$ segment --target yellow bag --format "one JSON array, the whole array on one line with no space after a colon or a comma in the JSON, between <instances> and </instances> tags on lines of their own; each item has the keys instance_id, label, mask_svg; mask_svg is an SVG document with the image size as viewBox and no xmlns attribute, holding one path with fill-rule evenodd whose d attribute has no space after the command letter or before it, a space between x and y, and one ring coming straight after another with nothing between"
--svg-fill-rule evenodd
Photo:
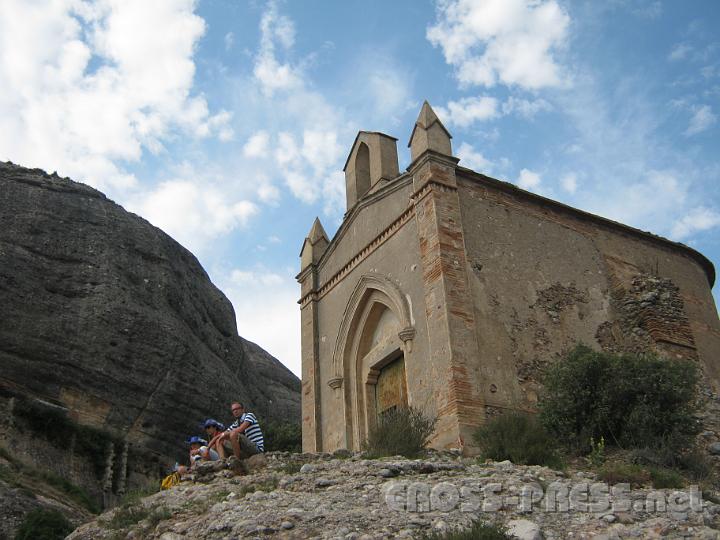
<instances>
[{"instance_id":1,"label":"yellow bag","mask_svg":"<svg viewBox=\"0 0 720 540\"><path fill-rule=\"evenodd\" d=\"M174 472L163 479L161 483L161 489L164 490L169 489L176 485L180 482L180 476L178 472Z\"/></svg>"}]
</instances>

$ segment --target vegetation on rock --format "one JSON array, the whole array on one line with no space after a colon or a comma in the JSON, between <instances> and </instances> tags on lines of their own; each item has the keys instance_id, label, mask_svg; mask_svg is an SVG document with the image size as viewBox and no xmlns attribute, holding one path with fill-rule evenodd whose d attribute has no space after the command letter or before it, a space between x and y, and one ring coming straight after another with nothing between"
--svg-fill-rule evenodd
<instances>
[{"instance_id":1,"label":"vegetation on rock","mask_svg":"<svg viewBox=\"0 0 720 540\"><path fill-rule=\"evenodd\" d=\"M436 533L425 535L422 540L511 540L512 537L508 535L505 528L499 525L491 524L479 520L472 523L470 528L462 530L442 533Z\"/></svg>"},{"instance_id":2,"label":"vegetation on rock","mask_svg":"<svg viewBox=\"0 0 720 540\"><path fill-rule=\"evenodd\" d=\"M282 422L277 422L269 421L263 425L262 429L264 434L266 446L266 451L281 451L294 452L298 453L302 452L302 429L300 423Z\"/></svg>"},{"instance_id":3,"label":"vegetation on rock","mask_svg":"<svg viewBox=\"0 0 720 540\"><path fill-rule=\"evenodd\" d=\"M595 351L584 345L579 345L562 360L549 367L546 374L544 393L539 405L541 420L548 430L567 444L570 449L584 453L590 452L590 441L603 439L605 444L623 448L669 449L677 455L691 445L693 436L698 433L699 427L695 419L697 408L696 400L697 366L687 361L667 359L653 355L614 354Z\"/></svg>"},{"instance_id":4,"label":"vegetation on rock","mask_svg":"<svg viewBox=\"0 0 720 540\"><path fill-rule=\"evenodd\" d=\"M517 412L510 412L492 419L478 429L474 435L474 440L480 449L482 458L491 459L498 461L509 460L516 464L531 465L543 465L555 468L563 468L563 462L557 449L556 440L547 431L536 416Z\"/></svg>"},{"instance_id":5,"label":"vegetation on rock","mask_svg":"<svg viewBox=\"0 0 720 540\"><path fill-rule=\"evenodd\" d=\"M405 408L392 409L380 417L376 425L371 429L365 444L365 449L369 456L375 457L394 456L417 457L422 454L433 433L437 418L429 416L413 406Z\"/></svg>"},{"instance_id":6,"label":"vegetation on rock","mask_svg":"<svg viewBox=\"0 0 720 540\"><path fill-rule=\"evenodd\" d=\"M5 448L0 445L0 456L9 462L9 466L0 465L0 479L1 479L16 487L27 490L27 484L33 481L39 481L57 490L85 509L96 515L101 510L97 504L84 489L61 477L54 473L42 470L22 462L15 457ZM30 489L30 493L34 494Z\"/></svg>"},{"instance_id":7,"label":"vegetation on rock","mask_svg":"<svg viewBox=\"0 0 720 540\"><path fill-rule=\"evenodd\" d=\"M74 528L64 515L57 510L45 509L35 509L28 514L16 533L15 540L63 540Z\"/></svg>"}]
</instances>

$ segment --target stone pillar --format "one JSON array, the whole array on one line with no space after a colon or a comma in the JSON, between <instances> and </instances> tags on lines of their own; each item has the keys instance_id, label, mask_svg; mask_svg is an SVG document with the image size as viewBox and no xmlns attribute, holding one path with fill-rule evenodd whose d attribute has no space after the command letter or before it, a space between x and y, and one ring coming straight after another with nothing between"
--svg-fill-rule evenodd
<instances>
[{"instance_id":1,"label":"stone pillar","mask_svg":"<svg viewBox=\"0 0 720 540\"><path fill-rule=\"evenodd\" d=\"M436 383L447 390L440 391L438 409L439 420L436 443L442 446L457 446L461 436L463 446L472 446L472 433L484 418L484 408L479 390L476 386L473 365L477 363L479 356L473 305L468 283L466 255L455 173L456 158L427 154L414 163L411 169L414 179L414 200L425 294L428 335L431 355L430 362L436 367L439 378Z\"/></svg>"},{"instance_id":2,"label":"stone pillar","mask_svg":"<svg viewBox=\"0 0 720 540\"><path fill-rule=\"evenodd\" d=\"M329 243L327 236L319 220L316 219L308 236L305 240L301 253L301 273L296 277L301 287L301 297L299 302L301 307L301 352L302 372L301 395L302 429L302 444L304 452L322 452L322 439L319 344L318 327L318 302L317 293L318 285L317 264Z\"/></svg>"},{"instance_id":3,"label":"stone pillar","mask_svg":"<svg viewBox=\"0 0 720 540\"><path fill-rule=\"evenodd\" d=\"M302 446L304 452L317 452L322 451L322 427L320 421L320 375L317 326L317 317L318 305L315 287L310 285L316 281L316 274L313 268L309 268L299 275L302 289L301 308L301 350L302 372L301 399L302 423Z\"/></svg>"}]
</instances>

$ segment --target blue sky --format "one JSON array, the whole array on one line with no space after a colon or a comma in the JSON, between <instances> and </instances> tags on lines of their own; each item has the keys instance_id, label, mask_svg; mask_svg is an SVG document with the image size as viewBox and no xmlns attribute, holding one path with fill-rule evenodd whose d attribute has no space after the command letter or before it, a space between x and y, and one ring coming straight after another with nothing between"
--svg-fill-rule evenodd
<instances>
[{"instance_id":1,"label":"blue sky","mask_svg":"<svg viewBox=\"0 0 720 540\"><path fill-rule=\"evenodd\" d=\"M342 166L358 129L381 131L398 137L401 169L408 165L407 140L423 99L428 99L453 135L454 150L461 164L563 202L690 245L718 264L720 260L720 34L720 3L715 1L671 2L631 0L586 1L538 0L343 1L145 0L52 1L0 0L0 159L53 171L93 185L122 205L151 221L193 251L236 308L239 334L264 346L299 375L300 369L298 286L295 281L302 241L317 214L332 236L345 212Z\"/></svg>"}]
</instances>

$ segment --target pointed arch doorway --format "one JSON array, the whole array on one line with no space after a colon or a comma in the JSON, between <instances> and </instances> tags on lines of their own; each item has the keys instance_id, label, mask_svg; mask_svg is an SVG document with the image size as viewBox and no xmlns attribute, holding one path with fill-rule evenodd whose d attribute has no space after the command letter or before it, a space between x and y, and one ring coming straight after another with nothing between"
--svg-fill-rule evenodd
<instances>
[{"instance_id":1,"label":"pointed arch doorway","mask_svg":"<svg viewBox=\"0 0 720 540\"><path fill-rule=\"evenodd\" d=\"M343 400L346 424L345 442L347 448L360 449L369 432L377 423L379 416L391 410L408 405L411 401L405 365L409 359L414 332L410 316L410 307L406 299L397 286L384 276L370 274L362 277L350 299L342 321L334 358L338 377L343 379Z\"/></svg>"}]
</instances>

